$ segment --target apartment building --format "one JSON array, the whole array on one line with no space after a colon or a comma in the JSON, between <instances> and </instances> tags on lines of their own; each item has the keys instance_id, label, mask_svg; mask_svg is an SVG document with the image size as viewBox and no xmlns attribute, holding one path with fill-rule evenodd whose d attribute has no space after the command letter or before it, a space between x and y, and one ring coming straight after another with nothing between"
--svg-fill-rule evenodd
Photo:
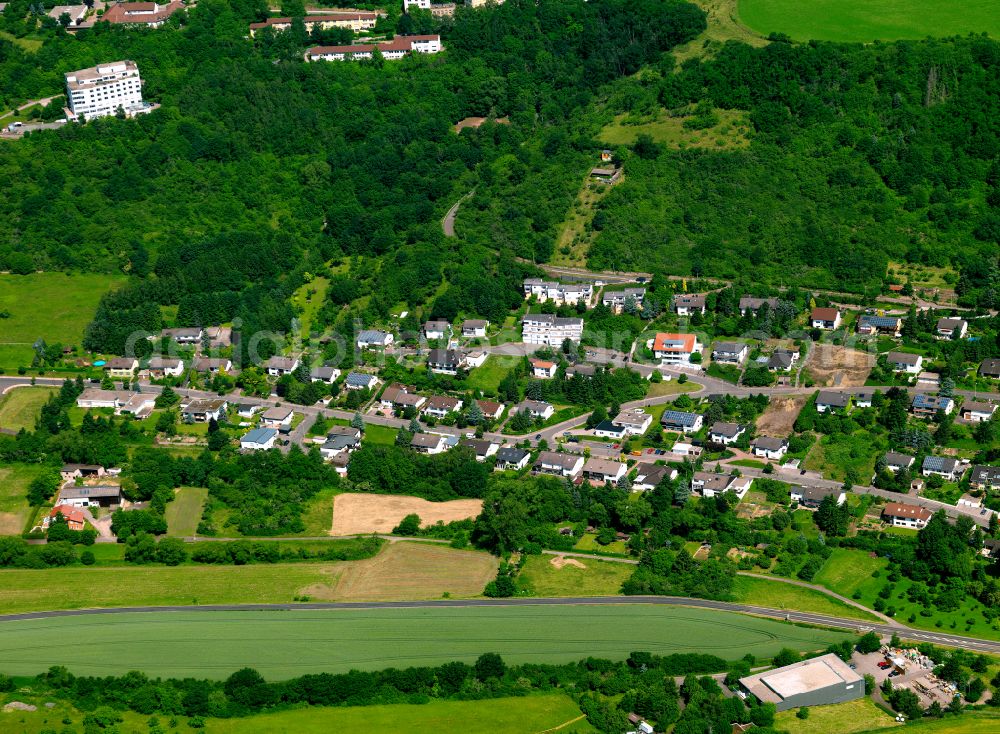
<instances>
[{"instance_id":1,"label":"apartment building","mask_svg":"<svg viewBox=\"0 0 1000 734\"><path fill-rule=\"evenodd\" d=\"M589 304L593 296L593 285L588 283L566 284L535 278L528 278L523 281L524 295L526 299L534 296L538 302L554 301L558 305L575 305L581 302Z\"/></svg>"},{"instance_id":2,"label":"apartment building","mask_svg":"<svg viewBox=\"0 0 1000 734\"><path fill-rule=\"evenodd\" d=\"M315 30L328 30L334 28L344 28L349 29L356 33L374 29L380 13L365 11L355 11L308 15L303 18L303 22L307 31L311 33ZM292 17L271 17L262 22L250 24L250 33L251 37L265 28L270 28L276 31L284 31L291 28L293 21Z\"/></svg>"},{"instance_id":3,"label":"apartment building","mask_svg":"<svg viewBox=\"0 0 1000 734\"><path fill-rule=\"evenodd\" d=\"M137 66L134 61L123 60L71 72L65 74L68 105L74 119L84 116L87 120L112 115L122 109L128 117L147 112L151 109L142 99L142 80Z\"/></svg>"},{"instance_id":4,"label":"apartment building","mask_svg":"<svg viewBox=\"0 0 1000 734\"><path fill-rule=\"evenodd\" d=\"M435 54L444 50L439 35L414 35L410 36L398 36L391 41L377 44L362 44L343 46L318 46L308 49L306 56L309 61L337 61L371 59L377 50L385 60L397 60L412 53L423 54Z\"/></svg>"},{"instance_id":5,"label":"apartment building","mask_svg":"<svg viewBox=\"0 0 1000 734\"><path fill-rule=\"evenodd\" d=\"M583 318L569 317L558 317L552 314L528 314L522 318L522 341L528 344L534 344L560 347L566 339L576 342L581 342L584 323Z\"/></svg>"}]
</instances>

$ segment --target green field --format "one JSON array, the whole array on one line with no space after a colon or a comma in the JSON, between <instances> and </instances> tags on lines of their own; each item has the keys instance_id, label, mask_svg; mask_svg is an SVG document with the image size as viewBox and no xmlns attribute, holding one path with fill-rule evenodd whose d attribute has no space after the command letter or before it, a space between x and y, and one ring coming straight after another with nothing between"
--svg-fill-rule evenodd
<instances>
[{"instance_id":1,"label":"green field","mask_svg":"<svg viewBox=\"0 0 1000 734\"><path fill-rule=\"evenodd\" d=\"M900 726L893 717L877 706L871 699L866 697L842 704L809 707L809 716L805 721L796 717L797 708L777 714L774 728L801 734L854 734L875 729Z\"/></svg>"},{"instance_id":2,"label":"green field","mask_svg":"<svg viewBox=\"0 0 1000 734\"><path fill-rule=\"evenodd\" d=\"M497 355L490 355L481 367L472 369L466 379L466 383L470 389L477 389L482 390L484 394L495 395L500 383L516 363L516 359Z\"/></svg>"},{"instance_id":3,"label":"green field","mask_svg":"<svg viewBox=\"0 0 1000 734\"><path fill-rule=\"evenodd\" d=\"M967 711L960 716L935 720L929 719L907 723L905 731L920 734L996 734L1000 729L1000 714L990 711ZM889 727L880 729L872 730L870 734L877 734L890 731Z\"/></svg>"},{"instance_id":4,"label":"green field","mask_svg":"<svg viewBox=\"0 0 1000 734\"><path fill-rule=\"evenodd\" d=\"M834 0L738 0L739 21L765 36L773 32L783 33L797 40L820 40L850 42L890 41L904 39L921 39L928 36L941 37L985 32L1000 38L1000 12L994 0Z\"/></svg>"},{"instance_id":5,"label":"green field","mask_svg":"<svg viewBox=\"0 0 1000 734\"><path fill-rule=\"evenodd\" d=\"M726 150L744 147L749 144L748 132L750 127L746 113L738 110L719 110L713 110L718 122L704 129L690 129L684 126L685 121L691 119L693 115L670 116L662 112L644 116L617 115L614 122L601 129L599 140L610 145L634 145L639 135L646 135L670 149L703 148L714 150Z\"/></svg>"},{"instance_id":6,"label":"green field","mask_svg":"<svg viewBox=\"0 0 1000 734\"><path fill-rule=\"evenodd\" d=\"M842 548L834 548L830 556L813 579L813 583L821 585L845 596L852 596L857 590L874 595L882 585L879 579L871 577L873 572L885 570L888 559L872 556L864 551Z\"/></svg>"},{"instance_id":7,"label":"green field","mask_svg":"<svg viewBox=\"0 0 1000 734\"><path fill-rule=\"evenodd\" d=\"M876 617L815 590L783 582L740 576L734 582L734 601L777 609L783 609L871 621L878 621Z\"/></svg>"},{"instance_id":8,"label":"green field","mask_svg":"<svg viewBox=\"0 0 1000 734\"><path fill-rule=\"evenodd\" d=\"M208 493L207 488L193 487L184 487L175 491L175 499L167 505L165 514L168 525L168 535L180 537L188 537L196 535L202 512Z\"/></svg>"},{"instance_id":9,"label":"green field","mask_svg":"<svg viewBox=\"0 0 1000 734\"><path fill-rule=\"evenodd\" d=\"M0 535L17 535L23 532L33 509L28 505L26 497L27 487L39 472L39 467L31 465L8 465L0 467Z\"/></svg>"},{"instance_id":10,"label":"green field","mask_svg":"<svg viewBox=\"0 0 1000 734\"><path fill-rule=\"evenodd\" d=\"M767 659L783 647L814 651L851 636L845 633L801 627L776 621L711 610L648 605L486 607L482 608L410 608L324 611L127 613L0 622L0 645L5 673L20 675L36 674L51 665L65 665L78 674L109 675L140 669L152 676L192 676L221 678L236 669L251 665L273 680L306 673L440 664L452 660L474 661L483 652L496 651L513 663L569 662L592 656L624 660L635 649L657 653L702 652L733 660L748 653ZM71 634L73 645L62 643Z\"/></svg>"},{"instance_id":11,"label":"green field","mask_svg":"<svg viewBox=\"0 0 1000 734\"><path fill-rule=\"evenodd\" d=\"M453 701L435 700L419 705L396 704L352 707L309 707L234 719L205 719L204 734L232 734L248 732L275 734L307 734L336 732L385 731L406 732L410 734L436 734L447 731L462 731L468 734L515 734L548 731L569 725L566 731L587 734L594 731L570 696L549 694L508 699L489 699L478 701ZM85 714L60 701L50 710L43 707L49 698L28 696L21 692L6 697L38 705L38 711L1 714L5 734L39 734L44 731L53 731L53 724L67 718L77 724ZM121 713L124 720L117 729L123 732L142 734L149 731L148 716L127 711ZM194 731L185 725L185 717L177 717L179 728L170 730L182 732ZM170 719L159 716L162 726ZM0 697L0 704L7 701Z\"/></svg>"},{"instance_id":12,"label":"green field","mask_svg":"<svg viewBox=\"0 0 1000 734\"><path fill-rule=\"evenodd\" d=\"M622 584L630 577L635 567L629 564L583 558L574 559L560 568L551 563L557 557L547 555L529 557L518 577L519 587L525 592L538 597L576 596L583 595L594 596L615 595L619 594Z\"/></svg>"},{"instance_id":13,"label":"green field","mask_svg":"<svg viewBox=\"0 0 1000 734\"><path fill-rule=\"evenodd\" d=\"M37 387L21 387L10 390L0 398L0 428L16 431L23 429L34 430L36 421L44 404L52 394L56 392L56 388L39 386Z\"/></svg>"},{"instance_id":14,"label":"green field","mask_svg":"<svg viewBox=\"0 0 1000 734\"><path fill-rule=\"evenodd\" d=\"M80 345L84 329L92 318L101 297L107 290L122 283L124 278L120 276L89 274L69 274L53 272L19 276L11 275L0 275L0 311L9 312L10 317L0 322L0 367L9 369L21 366L30 366L33 356L32 344L40 337L50 344Z\"/></svg>"}]
</instances>

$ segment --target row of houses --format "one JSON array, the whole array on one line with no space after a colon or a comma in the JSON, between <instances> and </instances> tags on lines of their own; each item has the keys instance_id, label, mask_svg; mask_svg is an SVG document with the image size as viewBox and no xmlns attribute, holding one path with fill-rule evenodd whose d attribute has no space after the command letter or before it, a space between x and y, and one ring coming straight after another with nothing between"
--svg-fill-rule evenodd
<instances>
[{"instance_id":1,"label":"row of houses","mask_svg":"<svg viewBox=\"0 0 1000 734\"><path fill-rule=\"evenodd\" d=\"M370 59L378 52L385 60L397 60L412 54L439 54L443 49L439 35L411 35L409 36L398 36L390 41L373 44L362 44L331 46L313 46L306 51L306 59L312 62L323 61L344 61Z\"/></svg>"},{"instance_id":2,"label":"row of houses","mask_svg":"<svg viewBox=\"0 0 1000 734\"><path fill-rule=\"evenodd\" d=\"M380 406L383 410L395 412L411 409L424 416L440 419L451 413L460 412L465 405L463 399L442 395L424 396L417 392L416 388L398 383L393 383L386 387L379 399ZM505 407L502 403L485 400L474 401L487 419L498 420L503 414Z\"/></svg>"},{"instance_id":3,"label":"row of houses","mask_svg":"<svg viewBox=\"0 0 1000 734\"><path fill-rule=\"evenodd\" d=\"M845 392L829 390L820 390L817 396L816 408L819 413L844 411L852 405L859 408L871 407L875 390L861 390L853 394ZM921 418L933 417L940 411L949 416L954 411L956 403L951 397L921 393L915 393L911 399L910 404L911 414ZM996 412L998 404L988 401L965 401L959 414L963 420L970 422L988 421Z\"/></svg>"},{"instance_id":4,"label":"row of houses","mask_svg":"<svg viewBox=\"0 0 1000 734\"><path fill-rule=\"evenodd\" d=\"M449 340L454 334L452 326L449 322L440 320L431 320L424 323L423 328L424 337L428 340ZM470 339L475 338L485 338L490 324L489 320L467 319L461 323L458 333L464 338Z\"/></svg>"}]
</instances>

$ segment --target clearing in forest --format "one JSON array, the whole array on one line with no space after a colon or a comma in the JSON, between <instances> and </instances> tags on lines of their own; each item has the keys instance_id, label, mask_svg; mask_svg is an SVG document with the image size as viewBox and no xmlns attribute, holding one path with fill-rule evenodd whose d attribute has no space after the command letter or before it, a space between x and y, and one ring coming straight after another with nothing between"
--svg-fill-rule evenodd
<instances>
[{"instance_id":1,"label":"clearing in forest","mask_svg":"<svg viewBox=\"0 0 1000 734\"><path fill-rule=\"evenodd\" d=\"M482 510L482 501L477 499L466 499L443 502L433 502L412 496L357 493L338 494L333 500L333 518L331 535L339 536L374 533L390 533L406 515L416 514L420 517L422 526L433 525L440 521L446 523L458 520L475 518Z\"/></svg>"}]
</instances>

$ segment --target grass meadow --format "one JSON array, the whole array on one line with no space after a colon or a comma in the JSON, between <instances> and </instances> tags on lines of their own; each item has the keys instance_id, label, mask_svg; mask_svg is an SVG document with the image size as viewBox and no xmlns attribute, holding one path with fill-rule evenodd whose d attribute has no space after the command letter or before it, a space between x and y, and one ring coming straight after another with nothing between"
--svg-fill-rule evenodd
<instances>
[{"instance_id":1,"label":"grass meadow","mask_svg":"<svg viewBox=\"0 0 1000 734\"><path fill-rule=\"evenodd\" d=\"M0 397L0 428L7 429L17 432L23 428L29 431L34 430L36 421L40 413L42 407L52 394L57 393L57 388L37 386L38 387L20 387L11 389Z\"/></svg>"},{"instance_id":2,"label":"grass meadow","mask_svg":"<svg viewBox=\"0 0 1000 734\"><path fill-rule=\"evenodd\" d=\"M994 0L847 0L739 0L738 9L739 20L749 28L765 36L773 32L783 33L796 40L820 40L844 42L863 42L940 37L986 32L995 37L1000 36L1000 14Z\"/></svg>"},{"instance_id":3,"label":"grass meadow","mask_svg":"<svg viewBox=\"0 0 1000 734\"><path fill-rule=\"evenodd\" d=\"M24 275L0 275L0 310L11 314L0 323L0 366L9 371L20 366L30 366L33 356L32 344L40 337L50 344L79 345L85 328L92 318L101 297L106 291L121 284L125 277L95 274L70 274L53 272Z\"/></svg>"},{"instance_id":4,"label":"grass meadow","mask_svg":"<svg viewBox=\"0 0 1000 734\"><path fill-rule=\"evenodd\" d=\"M257 668L268 679L283 679L307 673L433 665L457 659L471 664L483 652L493 651L516 663L555 663L575 661L590 656L622 660L636 649L655 653L700 652L734 660L750 652L760 659L772 657L784 646L808 652L851 637L848 633L796 626L777 621L703 609L648 605L582 605L574 606L460 607L276 611L122 613L0 622L0 649L4 649L4 671L16 675L35 675L51 665L63 665L80 675L111 675L139 669L152 676L222 678L245 665ZM219 569L232 574L239 566ZM63 644L68 634L74 644Z\"/></svg>"},{"instance_id":5,"label":"grass meadow","mask_svg":"<svg viewBox=\"0 0 1000 734\"><path fill-rule=\"evenodd\" d=\"M41 467L34 465L13 464L0 467L0 535L18 535L23 532L32 512L32 508L28 503L26 497L27 488L30 483L39 473Z\"/></svg>"},{"instance_id":6,"label":"grass meadow","mask_svg":"<svg viewBox=\"0 0 1000 734\"><path fill-rule=\"evenodd\" d=\"M804 720L796 718L797 709L781 712L776 716L775 728L800 734L855 734L872 730L899 726L892 716L880 708L869 698L865 697L854 701L833 705L809 707L809 717Z\"/></svg>"},{"instance_id":7,"label":"grass meadow","mask_svg":"<svg viewBox=\"0 0 1000 734\"><path fill-rule=\"evenodd\" d=\"M176 490L174 500L166 505L166 518L168 526L168 535L179 537L188 537L196 535L203 508L208 495L208 488L194 487L183 487Z\"/></svg>"},{"instance_id":8,"label":"grass meadow","mask_svg":"<svg viewBox=\"0 0 1000 734\"><path fill-rule=\"evenodd\" d=\"M634 571L634 565L586 558L567 559L563 565L552 563L558 557L546 554L538 556L530 556L519 574L518 581L520 590L532 596L543 597L578 596L611 596L619 594L622 585Z\"/></svg>"}]
</instances>

